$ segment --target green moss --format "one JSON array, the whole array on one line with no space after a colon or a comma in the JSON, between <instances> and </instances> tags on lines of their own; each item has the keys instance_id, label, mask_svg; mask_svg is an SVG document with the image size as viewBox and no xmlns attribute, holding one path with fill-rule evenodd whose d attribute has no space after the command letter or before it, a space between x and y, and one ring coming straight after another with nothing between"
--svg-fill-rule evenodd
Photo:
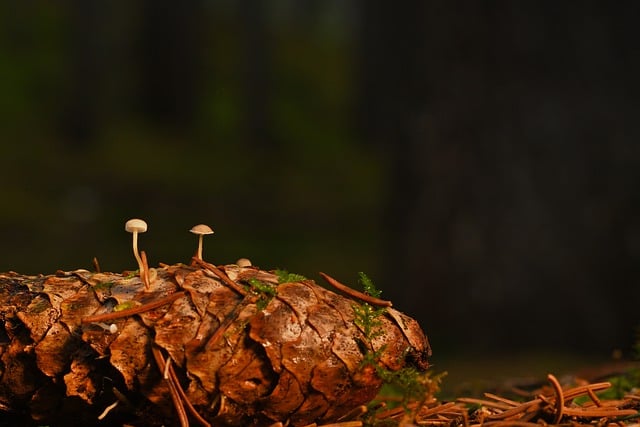
<instances>
[{"instance_id":1,"label":"green moss","mask_svg":"<svg viewBox=\"0 0 640 427\"><path fill-rule=\"evenodd\" d=\"M115 284L114 282L109 281L107 282L102 282L98 283L95 285L93 287L94 290L102 291L106 291L111 289Z\"/></svg>"},{"instance_id":2,"label":"green moss","mask_svg":"<svg viewBox=\"0 0 640 427\"><path fill-rule=\"evenodd\" d=\"M384 386L379 394L379 399L374 400L373 405L376 401L391 397L399 398L398 403L407 409L407 405L412 401L420 401L435 395L439 391L442 380L447 374L445 371L434 375L430 372L421 372L412 367L407 367L397 371L391 371L384 369L379 369L376 371L384 382Z\"/></svg>"},{"instance_id":3,"label":"green moss","mask_svg":"<svg viewBox=\"0 0 640 427\"><path fill-rule=\"evenodd\" d=\"M359 272L359 283L362 285L364 293L365 293L378 299L381 295L382 291L378 289L373 283L369 277L363 272Z\"/></svg>"},{"instance_id":4,"label":"green moss","mask_svg":"<svg viewBox=\"0 0 640 427\"><path fill-rule=\"evenodd\" d=\"M275 296L276 294L276 288L272 285L261 281L255 278L252 278L248 280L248 282L252 288L258 291L258 292L266 294L270 296Z\"/></svg>"},{"instance_id":5,"label":"green moss","mask_svg":"<svg viewBox=\"0 0 640 427\"><path fill-rule=\"evenodd\" d=\"M386 308L375 308L367 302L359 305L354 304L352 307L354 312L354 323L363 330L365 336L369 341L381 335L384 331L380 327L383 325L379 318L386 312ZM359 282L363 287L365 293L373 297L380 298L381 292L366 275L365 273L359 271Z\"/></svg>"},{"instance_id":6,"label":"green moss","mask_svg":"<svg viewBox=\"0 0 640 427\"><path fill-rule=\"evenodd\" d=\"M275 273L278 277L278 281L280 284L285 283L297 282L302 281L308 279L306 277L298 274L288 272L287 270L278 269L274 271L276 272Z\"/></svg>"},{"instance_id":7,"label":"green moss","mask_svg":"<svg viewBox=\"0 0 640 427\"><path fill-rule=\"evenodd\" d=\"M603 399L622 399L627 394L640 385L640 369L631 369L625 373L617 376L606 379L611 383L611 388L596 394Z\"/></svg>"},{"instance_id":8,"label":"green moss","mask_svg":"<svg viewBox=\"0 0 640 427\"><path fill-rule=\"evenodd\" d=\"M118 304L114 307L114 311L116 312L123 311L129 309L130 309L136 306L136 303L133 301L129 301Z\"/></svg>"},{"instance_id":9,"label":"green moss","mask_svg":"<svg viewBox=\"0 0 640 427\"><path fill-rule=\"evenodd\" d=\"M256 301L256 305L259 310L263 310L277 293L276 287L271 284L263 282L255 278L252 278L247 281L251 286L251 290L259 296L258 300Z\"/></svg>"},{"instance_id":10,"label":"green moss","mask_svg":"<svg viewBox=\"0 0 640 427\"><path fill-rule=\"evenodd\" d=\"M360 305L351 305L354 313L354 323L360 328L361 328L366 338L370 341L379 336L384 332L381 327L382 323L379 318L387 311L384 307L380 308L375 308L366 302Z\"/></svg>"},{"instance_id":11,"label":"green moss","mask_svg":"<svg viewBox=\"0 0 640 427\"><path fill-rule=\"evenodd\" d=\"M139 275L139 270L134 270L136 271L129 271L127 275L122 278L126 279L131 279Z\"/></svg>"},{"instance_id":12,"label":"green moss","mask_svg":"<svg viewBox=\"0 0 640 427\"><path fill-rule=\"evenodd\" d=\"M368 343L364 343L360 346L363 351L363 359L360 364L361 369L370 366L374 368L377 376L384 382L383 390L385 394L391 394L399 399L400 404L408 411L408 402L416 400L422 400L437 392L442 377L447 374L442 374L432 377L429 372L422 372L413 367L407 367L394 371L388 369L380 363L380 358L387 347L383 346L375 351L370 350L372 340L384 333L381 318L386 312L386 307L377 308L367 303L352 306L354 314L354 322L362 331ZM365 274L360 271L358 280L363 287L365 293L379 299L381 292ZM366 425L379 425L372 416ZM378 403L374 400L372 407Z\"/></svg>"}]
</instances>

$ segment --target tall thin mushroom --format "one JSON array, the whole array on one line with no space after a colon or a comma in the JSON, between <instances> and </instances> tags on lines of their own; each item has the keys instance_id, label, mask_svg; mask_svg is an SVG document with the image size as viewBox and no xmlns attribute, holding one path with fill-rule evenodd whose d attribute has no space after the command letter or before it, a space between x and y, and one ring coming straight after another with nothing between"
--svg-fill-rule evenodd
<instances>
[{"instance_id":1,"label":"tall thin mushroom","mask_svg":"<svg viewBox=\"0 0 640 427\"><path fill-rule=\"evenodd\" d=\"M127 221L125 225L125 230L128 232L133 234L133 249L134 255L138 263L140 275L141 278L144 277L145 271L144 265L142 260L138 251L138 244L137 242L139 233L143 233L147 231L147 223L143 220L135 218Z\"/></svg>"},{"instance_id":2,"label":"tall thin mushroom","mask_svg":"<svg viewBox=\"0 0 640 427\"><path fill-rule=\"evenodd\" d=\"M203 260L202 256L203 248L203 239L204 235L214 234L214 231L207 225L203 224L199 224L191 228L190 232L199 236L198 247L196 256L198 260Z\"/></svg>"}]
</instances>

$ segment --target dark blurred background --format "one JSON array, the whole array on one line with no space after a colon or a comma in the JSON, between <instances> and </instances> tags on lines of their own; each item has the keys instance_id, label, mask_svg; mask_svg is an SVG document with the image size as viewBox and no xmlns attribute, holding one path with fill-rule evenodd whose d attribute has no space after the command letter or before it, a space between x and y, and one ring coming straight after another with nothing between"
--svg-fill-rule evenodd
<instances>
[{"instance_id":1,"label":"dark blurred background","mask_svg":"<svg viewBox=\"0 0 640 427\"><path fill-rule=\"evenodd\" d=\"M124 222L132 216L146 219L150 230L139 239L152 264L189 261L197 239L186 230L203 221L217 230L205 243L205 258L221 265L246 256L262 268L285 268L315 279L322 270L355 287L358 271L366 272L399 309L421 320L437 355L545 349L603 355L632 345L640 318L640 159L638 2L408 2L286 0L104 2L82 0L58 2L3 2L0 8L0 133L1 149L0 270L50 274L59 269L90 268L93 256L110 272L136 268Z\"/></svg>"}]
</instances>

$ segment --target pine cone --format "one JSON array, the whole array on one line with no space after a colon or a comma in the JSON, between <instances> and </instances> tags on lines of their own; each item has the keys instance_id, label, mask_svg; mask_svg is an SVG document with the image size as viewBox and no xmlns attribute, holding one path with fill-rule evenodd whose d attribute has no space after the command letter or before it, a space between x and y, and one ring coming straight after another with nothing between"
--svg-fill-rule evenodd
<instances>
[{"instance_id":1,"label":"pine cone","mask_svg":"<svg viewBox=\"0 0 640 427\"><path fill-rule=\"evenodd\" d=\"M181 407L192 420L230 426L269 425L280 420L293 426L332 422L375 397L383 383L376 369L395 371L409 365L425 371L430 348L426 337L415 321L390 307L375 312L375 334L363 326L358 314L367 302L333 292L307 279L288 281L272 272L234 265L216 267L201 261L190 266L181 264L151 269L148 290L138 276L109 273L93 273L81 270L48 276L25 276L13 273L0 274L0 423L31 420L52 425L69 425L70 421L85 425L97 424L100 416L102 425L127 423L142 427L175 423Z\"/></svg>"}]
</instances>

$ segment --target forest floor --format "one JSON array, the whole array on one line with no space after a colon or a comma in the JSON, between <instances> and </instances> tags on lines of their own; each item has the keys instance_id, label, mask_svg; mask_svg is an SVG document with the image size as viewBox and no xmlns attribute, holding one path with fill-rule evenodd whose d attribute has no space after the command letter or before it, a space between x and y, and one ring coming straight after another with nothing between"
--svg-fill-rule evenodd
<instances>
[{"instance_id":1,"label":"forest floor","mask_svg":"<svg viewBox=\"0 0 640 427\"><path fill-rule=\"evenodd\" d=\"M446 373L442 380L440 396L447 397L472 394L477 395L488 390L499 390L515 383L523 384L540 382L545 379L547 374L551 373L560 378L568 379L574 377L578 377L593 381L601 379L611 373L617 373L631 362L620 360L616 360L606 355L594 356L586 356L582 354L536 350L530 351L490 354L482 354L468 353L456 355L434 355L431 360L433 365L433 371L437 373Z\"/></svg>"},{"instance_id":2,"label":"forest floor","mask_svg":"<svg viewBox=\"0 0 640 427\"><path fill-rule=\"evenodd\" d=\"M550 426L575 427L579 426L640 427L640 361L609 358L588 357L578 354L539 352L528 352L519 354L481 355L466 354L461 357L443 357L441 362L434 360L434 374L446 372L441 380L439 392L419 410L417 405L409 416L398 409L383 412L379 419L396 422L390 425L416 425L470 427L529 427Z\"/></svg>"}]
</instances>

